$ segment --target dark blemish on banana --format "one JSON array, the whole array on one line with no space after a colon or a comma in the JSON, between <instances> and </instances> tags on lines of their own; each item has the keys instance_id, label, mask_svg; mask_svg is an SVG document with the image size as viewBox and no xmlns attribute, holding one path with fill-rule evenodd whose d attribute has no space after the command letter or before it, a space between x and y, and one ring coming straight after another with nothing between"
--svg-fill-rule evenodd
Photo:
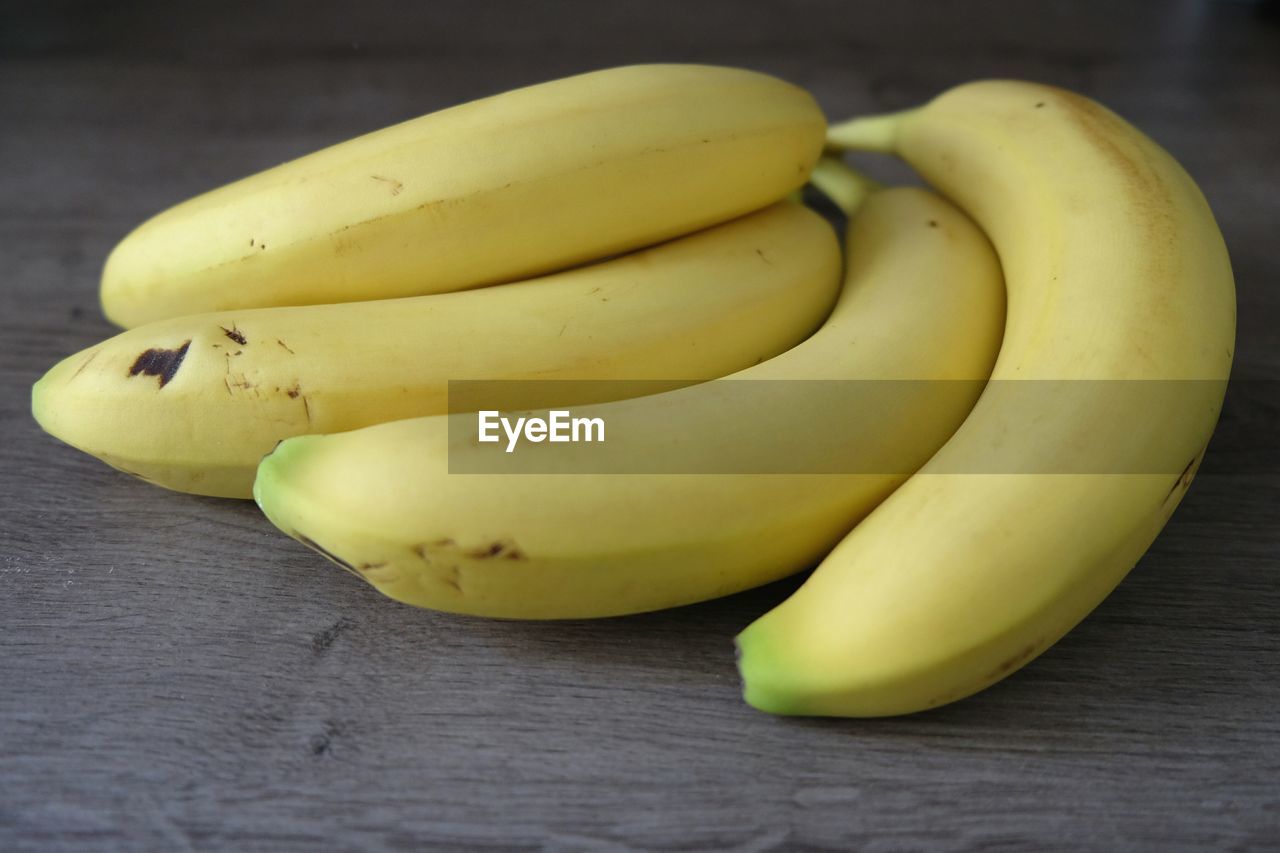
<instances>
[{"instance_id":1,"label":"dark blemish on banana","mask_svg":"<svg viewBox=\"0 0 1280 853\"><path fill-rule=\"evenodd\" d=\"M321 654L328 650L339 636L354 626L354 622L347 618L343 617L327 628L314 634L311 643L311 647L314 653Z\"/></svg>"},{"instance_id":2,"label":"dark blemish on banana","mask_svg":"<svg viewBox=\"0 0 1280 853\"><path fill-rule=\"evenodd\" d=\"M360 572L365 572L384 567L388 564L384 561L372 563L369 562L362 563L357 567Z\"/></svg>"},{"instance_id":3,"label":"dark blemish on banana","mask_svg":"<svg viewBox=\"0 0 1280 853\"><path fill-rule=\"evenodd\" d=\"M476 559L490 559L499 557L510 560L523 560L528 558L514 543L497 540L488 545L465 552L464 556Z\"/></svg>"},{"instance_id":4,"label":"dark blemish on banana","mask_svg":"<svg viewBox=\"0 0 1280 853\"><path fill-rule=\"evenodd\" d=\"M255 244L255 239L251 238L249 242L250 247L253 247Z\"/></svg>"},{"instance_id":5,"label":"dark blemish on banana","mask_svg":"<svg viewBox=\"0 0 1280 853\"><path fill-rule=\"evenodd\" d=\"M247 340L241 331L233 324L232 328L228 329L224 327L220 327L227 338L242 346L247 345Z\"/></svg>"},{"instance_id":6,"label":"dark blemish on banana","mask_svg":"<svg viewBox=\"0 0 1280 853\"><path fill-rule=\"evenodd\" d=\"M1045 102L1038 102L1035 104L1035 108L1040 109L1038 108L1042 108L1045 106Z\"/></svg>"},{"instance_id":7,"label":"dark blemish on banana","mask_svg":"<svg viewBox=\"0 0 1280 853\"><path fill-rule=\"evenodd\" d=\"M372 179L385 183L389 185L391 195L396 197L402 190L404 185L400 181L390 178L378 175L370 175Z\"/></svg>"},{"instance_id":8,"label":"dark blemish on banana","mask_svg":"<svg viewBox=\"0 0 1280 853\"><path fill-rule=\"evenodd\" d=\"M1038 644L1032 643L1024 648L1015 655L1007 659L1003 662L990 674L989 678L999 678L1009 673L1016 667L1024 663L1034 656Z\"/></svg>"},{"instance_id":9,"label":"dark blemish on banana","mask_svg":"<svg viewBox=\"0 0 1280 853\"><path fill-rule=\"evenodd\" d=\"M286 394L292 399L296 399L300 394L300 385L295 383L293 387L286 389Z\"/></svg>"},{"instance_id":10,"label":"dark blemish on banana","mask_svg":"<svg viewBox=\"0 0 1280 853\"><path fill-rule=\"evenodd\" d=\"M159 377L159 387L163 388L173 377L180 367L192 341L188 340L176 349L163 349L159 348L149 349L140 354L131 367L128 375L132 377L140 374Z\"/></svg>"},{"instance_id":11,"label":"dark blemish on banana","mask_svg":"<svg viewBox=\"0 0 1280 853\"><path fill-rule=\"evenodd\" d=\"M71 378L73 379L80 375L89 364L89 363L93 361L102 350L94 350L87 359L84 360L72 376Z\"/></svg>"},{"instance_id":12,"label":"dark blemish on banana","mask_svg":"<svg viewBox=\"0 0 1280 853\"><path fill-rule=\"evenodd\" d=\"M456 540L447 537L429 542L415 545L411 548L412 552L421 559L431 563L431 558L428 552L443 550L452 550L456 549Z\"/></svg>"},{"instance_id":13,"label":"dark blemish on banana","mask_svg":"<svg viewBox=\"0 0 1280 853\"><path fill-rule=\"evenodd\" d=\"M936 220L930 219L927 224L931 228L937 228L938 224Z\"/></svg>"},{"instance_id":14,"label":"dark blemish on banana","mask_svg":"<svg viewBox=\"0 0 1280 853\"><path fill-rule=\"evenodd\" d=\"M1177 478L1167 494L1165 500L1169 500L1180 488L1184 490L1188 489L1191 481L1191 471L1200 455L1197 455L1187 464Z\"/></svg>"},{"instance_id":15,"label":"dark blemish on banana","mask_svg":"<svg viewBox=\"0 0 1280 853\"><path fill-rule=\"evenodd\" d=\"M296 355L296 353L292 350L280 339L276 339L277 344L283 348L292 355Z\"/></svg>"},{"instance_id":16,"label":"dark blemish on banana","mask_svg":"<svg viewBox=\"0 0 1280 853\"><path fill-rule=\"evenodd\" d=\"M357 576L361 576L354 566L326 549L308 537L295 531L293 537L302 544L309 548L350 573Z\"/></svg>"},{"instance_id":17,"label":"dark blemish on banana","mask_svg":"<svg viewBox=\"0 0 1280 853\"><path fill-rule=\"evenodd\" d=\"M456 565L451 566L448 574L442 577L443 582L460 593L462 592L461 581L461 573L460 568Z\"/></svg>"},{"instance_id":18,"label":"dark blemish on banana","mask_svg":"<svg viewBox=\"0 0 1280 853\"><path fill-rule=\"evenodd\" d=\"M773 266L773 264L761 249L757 248L753 251L768 265Z\"/></svg>"}]
</instances>

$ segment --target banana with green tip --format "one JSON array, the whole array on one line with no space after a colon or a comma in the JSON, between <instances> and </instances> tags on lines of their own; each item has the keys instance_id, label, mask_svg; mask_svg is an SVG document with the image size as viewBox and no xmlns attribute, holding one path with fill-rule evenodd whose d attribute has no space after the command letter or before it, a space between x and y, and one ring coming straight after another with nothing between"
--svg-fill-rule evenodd
<instances>
[{"instance_id":1,"label":"banana with green tip","mask_svg":"<svg viewBox=\"0 0 1280 853\"><path fill-rule=\"evenodd\" d=\"M874 191L857 212L849 229L844 287L834 312L813 336L784 354L722 380L656 395L575 409L572 414L610 424L598 456L575 457L586 445L537 444L532 455L515 454L499 474L463 474L486 452L453 415L409 420L333 435L288 439L261 462L254 497L273 524L401 602L453 612L522 619L602 617L686 604L763 584L811 565L864 514L934 452L962 421L982 388L999 345L1004 315L1004 293L997 261L985 237L968 219L935 194L915 188ZM883 380L936 380L926 394L888 394L889 407L860 406L861 393L833 402L820 379L894 385ZM670 463L664 473L601 473L596 458L646 466L649 459ZM771 467L782 473L695 472L726 457ZM790 401L785 413L761 411L754 388L778 388L768 399ZM846 177L844 197L851 206L867 189ZM822 167L814 178L829 186L841 180L833 167ZM820 468L826 456L850 459L850 467ZM803 474L802 457L820 463Z\"/></svg>"},{"instance_id":2,"label":"banana with green tip","mask_svg":"<svg viewBox=\"0 0 1280 853\"><path fill-rule=\"evenodd\" d=\"M961 428L927 465L857 526L792 597L748 627L737 639L746 700L759 709L782 714L873 716L909 713L942 705L984 689L1028 663L1084 618L1122 579L1158 534L1186 492L1218 417L1233 356L1235 320L1234 284L1224 242L1203 195L1175 159L1123 119L1087 98L1048 86L1010 81L985 81L961 86L905 113L854 120L829 131L833 146L895 152L975 219L992 239L1004 268L1009 308L1005 337L989 386Z\"/></svg>"}]
</instances>

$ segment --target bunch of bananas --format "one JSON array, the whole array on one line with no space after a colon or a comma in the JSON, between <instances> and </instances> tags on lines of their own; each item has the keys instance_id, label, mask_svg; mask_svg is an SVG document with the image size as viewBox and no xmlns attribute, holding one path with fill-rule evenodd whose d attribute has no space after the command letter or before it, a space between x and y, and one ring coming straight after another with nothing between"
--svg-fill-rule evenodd
<instances>
[{"instance_id":1,"label":"bunch of bananas","mask_svg":"<svg viewBox=\"0 0 1280 853\"><path fill-rule=\"evenodd\" d=\"M1025 665L1092 610L1146 551L1185 493L1218 417L1231 364L1235 322L1234 286L1224 243L1202 194L1172 157L1122 119L1086 98L1041 84L989 80L956 87L917 109L830 126L805 91L761 73L703 66L655 65L612 69L533 86L429 115L304 157L182 203L138 227L108 257L100 292L105 315L128 330L60 362L33 388L33 414L48 432L122 470L172 490L255 499L274 525L395 599L424 607L488 617L546 619L610 616L686 604L757 586L819 563L800 590L737 637L746 701L770 713L869 717L914 712L969 696ZM493 454L458 419L481 408L545 418L564 405L615 430L583 469L581 446L544 443L493 468ZM838 160L843 149L896 153L936 190L879 187ZM828 224L796 199L810 181L849 214L844 253ZM875 398L831 394L831 381L927 389ZM484 380L484 402L460 403L453 380ZM626 470L635 459L668 461L654 469ZM785 395L744 393L754 386L787 388Z\"/></svg>"}]
</instances>

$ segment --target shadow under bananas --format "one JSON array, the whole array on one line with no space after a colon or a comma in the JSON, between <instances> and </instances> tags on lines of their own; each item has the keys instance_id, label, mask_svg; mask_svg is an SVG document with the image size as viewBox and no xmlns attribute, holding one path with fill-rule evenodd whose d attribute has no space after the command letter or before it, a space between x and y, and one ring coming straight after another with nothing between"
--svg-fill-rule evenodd
<instances>
[{"instance_id":1,"label":"shadow under bananas","mask_svg":"<svg viewBox=\"0 0 1280 853\"><path fill-rule=\"evenodd\" d=\"M962 743L960 739L1026 736L1025 750L1078 747L1086 734L1093 749L1123 750L1136 729L1144 731L1144 743L1199 743L1206 749L1217 749L1203 732L1203 720L1246 720L1280 704L1280 683L1268 674L1280 650L1280 615L1273 583L1275 536L1265 509L1280 498L1280 473L1202 472L1170 525L1124 583L1083 623L1025 668L969 699L909 717L874 720L777 719L742 704L732 638L747 625L794 593L808 572L721 599L650 613L604 619L545 622L502 621L422 610L392 601L275 532L250 503L173 495L121 477L100 464L77 458L71 464L98 513L156 517L150 534L161 555L173 555L208 537L243 554L266 545L259 558L228 563L221 571L241 576L234 586L292 591L287 600L303 606L306 621L347 625L344 642L357 642L351 653L380 669L396 661L490 657L488 671L521 670L526 685L546 676L554 685L581 681L604 691L611 685L641 685L661 705L692 703L762 725L849 736Z\"/></svg>"},{"instance_id":2,"label":"shadow under bananas","mask_svg":"<svg viewBox=\"0 0 1280 853\"><path fill-rule=\"evenodd\" d=\"M1241 475L1202 475L1171 525L1124 583L1077 628L1022 670L966 700L908 717L873 720L790 719L778 722L807 729L894 738L973 736L981 732L1035 733L1037 750L1074 742L1087 733L1095 749L1122 750L1135 729L1147 729L1144 742L1184 743L1202 730L1204 719L1246 718L1280 702L1280 688L1264 674L1280 650L1280 616L1264 594L1248 594L1250 585L1262 593L1266 579L1256 571L1272 561L1266 534L1223 540L1221 510L1240 500ZM575 671L608 679L613 672L629 680L642 673L659 685L710 679L718 700L740 702L732 639L743 627L796 591L808 573L804 572L770 585L712 601L651 613L605 619L543 623L498 621L433 614L434 625L484 638L519 662L537 669L567 658ZM1231 568L1207 576L1202 567L1208 549L1229 550L1214 557ZM1280 492L1280 476L1267 475L1254 487ZM742 704L742 713L763 716Z\"/></svg>"}]
</instances>

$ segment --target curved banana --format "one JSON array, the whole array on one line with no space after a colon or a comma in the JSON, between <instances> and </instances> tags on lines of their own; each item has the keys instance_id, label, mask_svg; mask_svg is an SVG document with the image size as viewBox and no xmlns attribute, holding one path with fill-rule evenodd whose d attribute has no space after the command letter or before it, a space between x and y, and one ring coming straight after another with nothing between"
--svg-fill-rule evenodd
<instances>
[{"instance_id":1,"label":"curved banana","mask_svg":"<svg viewBox=\"0 0 1280 853\"><path fill-rule=\"evenodd\" d=\"M640 65L605 70L524 88L417 118L311 154L188 200L146 221L120 243L107 260L101 283L102 308L109 319L125 328L174 316L219 310L354 301L438 293L521 279L676 237L766 206L802 185L822 150L825 121L813 99L801 89L764 74L737 69L689 65Z\"/></svg>"},{"instance_id":2,"label":"curved banana","mask_svg":"<svg viewBox=\"0 0 1280 853\"><path fill-rule=\"evenodd\" d=\"M834 146L893 151L973 216L990 236L1003 264L1009 296L1008 326L991 382L961 429L927 465L870 515L833 551L795 595L748 627L738 638L745 699L756 708L783 714L866 716L909 713L955 701L995 683L1037 656L1089 613L1141 557L1184 495L1217 419L1232 358L1235 317L1233 280L1224 243L1203 195L1172 157L1121 118L1085 97L1037 84L989 81L957 87L915 111L851 121L830 131Z\"/></svg>"},{"instance_id":3,"label":"curved banana","mask_svg":"<svg viewBox=\"0 0 1280 853\"><path fill-rule=\"evenodd\" d=\"M945 201L921 189L893 189L873 193L853 220L848 237L849 264L840 301L825 325L800 346L727 379L646 397L572 410L575 417L600 417L608 428L604 442L578 457L585 445L537 444L511 457L496 475L449 473L484 465L481 448L460 415L408 420L332 436L309 436L285 440L260 466L254 495L271 522L400 601L447 611L508 618L582 618L634 613L709 599L768 582L808 566L941 445L964 418L985 382L1000 341L1004 296L997 262L982 232ZM876 398L887 404L879 410L858 405L869 397L855 392L832 399L829 383L800 380L888 380L946 379L924 394L890 390ZM666 473L598 473L630 466ZM835 454L850 464L822 467Z\"/></svg>"},{"instance_id":4,"label":"curved banana","mask_svg":"<svg viewBox=\"0 0 1280 853\"><path fill-rule=\"evenodd\" d=\"M280 439L299 434L343 431L386 421L446 412L450 379L655 379L675 386L711 379L777 354L803 339L827 317L840 286L840 253L835 234L821 217L798 203L781 202L756 213L653 248L530 281L464 292L368 302L213 313L162 321L127 331L66 359L49 371L33 390L33 413L46 431L110 464L168 488L214 496L250 498L256 464ZM563 401L536 397L553 389L531 381L512 388L525 393L504 403L526 407ZM588 402L624 387L601 382L578 385Z\"/></svg>"}]
</instances>

